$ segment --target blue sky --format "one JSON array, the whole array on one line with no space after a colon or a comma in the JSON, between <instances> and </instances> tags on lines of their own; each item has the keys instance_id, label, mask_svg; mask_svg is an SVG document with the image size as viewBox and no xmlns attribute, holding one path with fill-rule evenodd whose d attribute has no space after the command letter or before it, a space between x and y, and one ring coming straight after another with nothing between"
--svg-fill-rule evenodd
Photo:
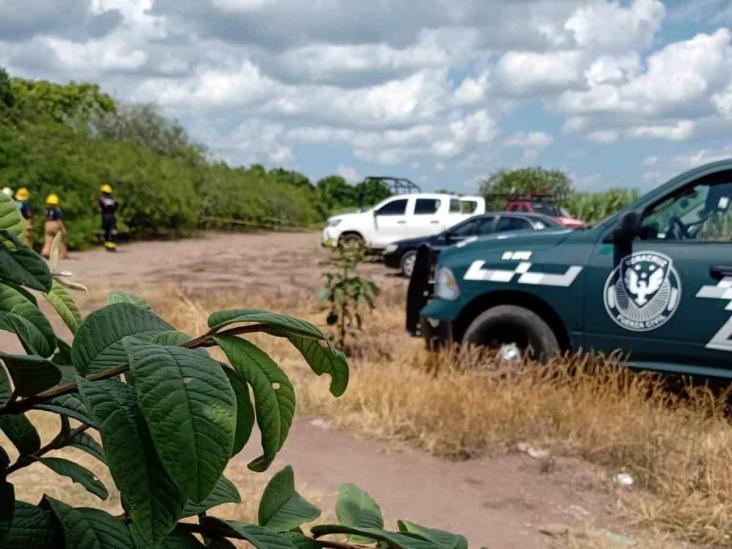
<instances>
[{"instance_id":1,"label":"blue sky","mask_svg":"<svg viewBox=\"0 0 732 549\"><path fill-rule=\"evenodd\" d=\"M0 0L0 63L19 76L59 80L92 80L123 101L153 103L183 123L193 138L207 146L211 154L237 164L259 163L298 169L313 179L337 172L353 182L371 173L407 176L427 189L475 190L477 181L495 170L536 164L568 171L583 191L624 185L645 190L688 168L732 154L732 0L663 1L659 0L419 0L309 0Z\"/></svg>"}]
</instances>

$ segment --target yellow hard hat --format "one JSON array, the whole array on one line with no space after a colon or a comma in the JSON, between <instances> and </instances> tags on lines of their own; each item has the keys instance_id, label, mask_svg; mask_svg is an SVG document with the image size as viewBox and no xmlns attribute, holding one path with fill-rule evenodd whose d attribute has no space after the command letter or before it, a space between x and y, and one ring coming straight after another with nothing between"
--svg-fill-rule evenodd
<instances>
[{"instance_id":1,"label":"yellow hard hat","mask_svg":"<svg viewBox=\"0 0 732 549\"><path fill-rule=\"evenodd\" d=\"M100 191L103 193L111 194L112 193L112 189L111 185L107 184L103 184L100 188Z\"/></svg>"},{"instance_id":2,"label":"yellow hard hat","mask_svg":"<svg viewBox=\"0 0 732 549\"><path fill-rule=\"evenodd\" d=\"M18 200L25 200L29 199L30 195L29 190L25 187L20 187L16 192L14 197Z\"/></svg>"},{"instance_id":3,"label":"yellow hard hat","mask_svg":"<svg viewBox=\"0 0 732 549\"><path fill-rule=\"evenodd\" d=\"M46 204L51 205L58 205L59 203L59 197L54 193L52 193L47 196L46 200Z\"/></svg>"}]
</instances>

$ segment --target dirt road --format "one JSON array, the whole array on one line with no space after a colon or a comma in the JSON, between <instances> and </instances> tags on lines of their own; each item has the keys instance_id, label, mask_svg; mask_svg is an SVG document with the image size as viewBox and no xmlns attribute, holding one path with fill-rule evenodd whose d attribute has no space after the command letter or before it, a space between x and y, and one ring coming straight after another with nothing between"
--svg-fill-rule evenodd
<instances>
[{"instance_id":1,"label":"dirt road","mask_svg":"<svg viewBox=\"0 0 732 549\"><path fill-rule=\"evenodd\" d=\"M279 459L280 464L293 464L299 483L323 494L323 503L332 508L340 481L353 481L365 488L383 507L391 520L401 518L462 533L468 537L471 547L487 546L493 549L548 547L550 539L539 533L539 526L549 524L612 526L608 510L611 502L600 473L585 464L569 460L556 460L549 465L520 453L499 458L452 462L389 443L366 439L312 418L299 418ZM252 292L302 292L312 295L321 283L319 262L324 256L318 245L318 235L311 233L276 233L272 234L214 234L184 241L135 243L122 246L115 256L99 250L73 254L61 267L75 273L76 279L95 289L119 288L132 290L165 284L175 284L204 291L224 291L228 288L244 286ZM381 265L370 265L366 267L382 284L406 286L406 282L390 273Z\"/></svg>"}]
</instances>

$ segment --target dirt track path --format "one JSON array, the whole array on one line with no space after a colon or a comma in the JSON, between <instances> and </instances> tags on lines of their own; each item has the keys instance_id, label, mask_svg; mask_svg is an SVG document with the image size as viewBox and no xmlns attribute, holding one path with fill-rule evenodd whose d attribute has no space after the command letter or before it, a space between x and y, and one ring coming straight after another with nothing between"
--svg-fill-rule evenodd
<instances>
[{"instance_id":1,"label":"dirt track path","mask_svg":"<svg viewBox=\"0 0 732 549\"><path fill-rule=\"evenodd\" d=\"M548 547L548 538L538 533L538 526L550 523L579 525L588 522L607 525L612 522L607 511L610 501L598 473L584 464L568 460L557 460L549 471L543 471L540 462L522 454L493 459L450 462L407 448L363 438L334 427L317 427L322 423L309 418L299 418L278 461L293 465L299 483L323 494L323 504L332 509L340 481L353 481L365 488L383 506L390 520L401 518L462 533L468 537L471 547L487 546L492 549ZM132 290L158 284L172 284L212 291L245 285L253 292L314 292L320 283L318 235L311 233L277 233L273 234L213 234L200 238L174 242L148 242L123 245L115 256L99 250L73 254L61 267L74 272L77 279L96 289L116 288ZM370 265L366 267L383 284L406 285L403 280L390 274L381 265Z\"/></svg>"}]
</instances>

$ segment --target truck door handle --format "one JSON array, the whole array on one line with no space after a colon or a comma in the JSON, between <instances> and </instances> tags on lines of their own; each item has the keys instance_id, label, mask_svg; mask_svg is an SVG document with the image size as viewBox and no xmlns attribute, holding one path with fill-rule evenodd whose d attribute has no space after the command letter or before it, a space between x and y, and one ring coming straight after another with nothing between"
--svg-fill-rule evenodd
<instances>
[{"instance_id":1,"label":"truck door handle","mask_svg":"<svg viewBox=\"0 0 732 549\"><path fill-rule=\"evenodd\" d=\"M404 224L407 222L404 220L400 220L396 222L399 224Z\"/></svg>"},{"instance_id":2,"label":"truck door handle","mask_svg":"<svg viewBox=\"0 0 732 549\"><path fill-rule=\"evenodd\" d=\"M714 266L710 266L709 273L712 278L716 280L719 280L726 277L732 277L732 265L718 265Z\"/></svg>"},{"instance_id":3,"label":"truck door handle","mask_svg":"<svg viewBox=\"0 0 732 549\"><path fill-rule=\"evenodd\" d=\"M439 222L439 220L433 220L429 222L432 224L438 224Z\"/></svg>"}]
</instances>

